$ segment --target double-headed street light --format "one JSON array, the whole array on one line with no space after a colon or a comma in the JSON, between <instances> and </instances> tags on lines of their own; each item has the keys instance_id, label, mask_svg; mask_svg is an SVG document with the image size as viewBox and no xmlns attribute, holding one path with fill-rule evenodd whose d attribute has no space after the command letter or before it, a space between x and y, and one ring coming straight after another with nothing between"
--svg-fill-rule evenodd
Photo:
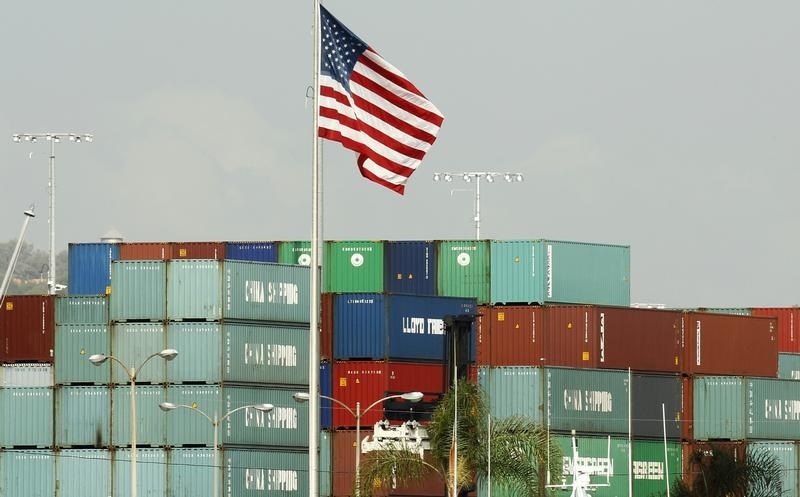
<instances>
[{"instance_id":1,"label":"double-headed street light","mask_svg":"<svg viewBox=\"0 0 800 497\"><path fill-rule=\"evenodd\" d=\"M99 354L94 354L89 357L89 361L96 366L100 366L110 359L120 365L125 371L130 381L131 387L130 429L131 431L131 497L137 497L137 477L136 468L137 450L136 439L137 433L136 410L136 380L139 370L151 359L157 356L169 361L175 358L179 353L174 349L166 349L149 355L142 363L138 369L134 366L129 366L117 358L111 355Z\"/></svg>"},{"instance_id":2,"label":"double-headed street light","mask_svg":"<svg viewBox=\"0 0 800 497\"><path fill-rule=\"evenodd\" d=\"M355 497L360 497L360 462L361 446L360 433L361 417L378 404L387 400L399 398L412 402L418 402L424 397L421 392L417 391L387 396L377 400L361 411L360 401L356 402L355 410L342 402L332 397L320 394L320 398L329 400L339 405L348 411L355 419L356 425L355 480ZM294 400L298 402L307 402L310 398L309 392L298 392L293 395Z\"/></svg>"},{"instance_id":3,"label":"double-headed street light","mask_svg":"<svg viewBox=\"0 0 800 497\"><path fill-rule=\"evenodd\" d=\"M441 181L452 182L453 178L459 177L469 184L474 179L476 184L474 202L475 212L474 219L476 230L476 239L480 240L480 183L483 178L489 183L495 182L495 178L501 177L508 183L521 182L524 180L522 173L514 172L478 171L469 171L465 172L435 172L432 179L437 182Z\"/></svg>"},{"instance_id":4,"label":"double-headed street light","mask_svg":"<svg viewBox=\"0 0 800 497\"><path fill-rule=\"evenodd\" d=\"M56 284L55 279L56 275L55 270L55 144L64 139L77 143L93 141L93 135L89 134L67 133L21 133L12 135L12 141L18 143L24 141L34 143L41 139L50 141L49 176L49 215L50 233L49 237L50 247L50 257L48 271L48 294L52 295L56 293L60 286Z\"/></svg>"},{"instance_id":5,"label":"double-headed street light","mask_svg":"<svg viewBox=\"0 0 800 497\"><path fill-rule=\"evenodd\" d=\"M238 407L228 412L221 417L217 417L215 412L213 418L198 408L193 405L177 404L167 402L163 402L158 405L162 411L169 412L179 408L184 408L198 413L205 417L213 426L214 474L214 483L213 496L217 497L219 490L219 472L220 470L218 440L218 429L220 424L234 413L244 409L254 409L263 412L268 412L274 409L274 405L266 403L247 405Z\"/></svg>"}]
</instances>

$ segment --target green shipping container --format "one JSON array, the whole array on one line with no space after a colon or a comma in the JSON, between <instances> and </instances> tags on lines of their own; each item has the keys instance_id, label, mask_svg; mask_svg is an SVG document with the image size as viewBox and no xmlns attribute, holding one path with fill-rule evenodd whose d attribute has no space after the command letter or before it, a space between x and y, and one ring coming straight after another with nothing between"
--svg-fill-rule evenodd
<instances>
[{"instance_id":1,"label":"green shipping container","mask_svg":"<svg viewBox=\"0 0 800 497\"><path fill-rule=\"evenodd\" d=\"M111 390L107 385L97 386L69 386L55 387L55 413L54 417L55 431L55 446L59 448L70 447L108 447L111 443Z\"/></svg>"},{"instance_id":2,"label":"green shipping container","mask_svg":"<svg viewBox=\"0 0 800 497\"><path fill-rule=\"evenodd\" d=\"M291 397L298 389L283 389L258 387L203 385L170 385L167 389L167 400L177 405L188 406L204 413L213 419L220 419L239 407L265 403L275 406L271 412L262 412L252 408L242 409L230 415L219 425L219 443L224 445L265 446L295 448L308 447L308 410L303 408ZM202 444L213 445L213 424L199 412L189 412L193 409L180 408L168 413L167 437L169 446L178 446Z\"/></svg>"},{"instance_id":3,"label":"green shipping container","mask_svg":"<svg viewBox=\"0 0 800 497\"><path fill-rule=\"evenodd\" d=\"M87 359L94 353L111 353L111 341L108 324L68 324L70 325L56 325L55 338L54 367L55 384L85 383L108 384L111 380L111 365L109 361L96 367Z\"/></svg>"},{"instance_id":4,"label":"green shipping container","mask_svg":"<svg viewBox=\"0 0 800 497\"><path fill-rule=\"evenodd\" d=\"M136 385L136 394L137 446L164 446L166 441L166 422L165 413L160 410L159 403L166 401L166 388L160 385ZM131 390L129 386L120 385L112 387L112 445L117 446L131 446Z\"/></svg>"},{"instance_id":5,"label":"green shipping container","mask_svg":"<svg viewBox=\"0 0 800 497\"><path fill-rule=\"evenodd\" d=\"M165 327L163 323L148 322L144 323L113 323L111 329L111 354L127 367L115 362L110 366L112 383L119 384L128 383L130 378L126 369L136 368L136 383L164 383L166 379L166 360L157 355L149 359L152 354L160 352L166 348L166 338ZM182 360L179 349L179 355L173 360ZM105 353L105 351L93 351L90 355L98 352ZM194 360L190 358L184 360Z\"/></svg>"},{"instance_id":6,"label":"green shipping container","mask_svg":"<svg viewBox=\"0 0 800 497\"><path fill-rule=\"evenodd\" d=\"M311 243L308 241L284 241L279 242L278 251L278 263L285 264L291 264L296 265L309 266L311 261Z\"/></svg>"},{"instance_id":7,"label":"green shipping container","mask_svg":"<svg viewBox=\"0 0 800 497\"><path fill-rule=\"evenodd\" d=\"M223 291L224 297L223 319L233 320L308 323L310 311L310 275L308 267L269 263L230 261L224 261Z\"/></svg>"},{"instance_id":8,"label":"green shipping container","mask_svg":"<svg viewBox=\"0 0 800 497\"><path fill-rule=\"evenodd\" d=\"M9 447L21 446L47 448L53 447L53 392L51 387L10 387L8 388L0 388L0 447Z\"/></svg>"},{"instance_id":9,"label":"green shipping container","mask_svg":"<svg viewBox=\"0 0 800 497\"><path fill-rule=\"evenodd\" d=\"M137 470L136 487L138 496L147 497L162 497L167 495L166 474L166 450L162 448L150 448L138 446L137 451ZM131 491L131 451L128 447L114 450L112 465L112 488L114 497L130 497Z\"/></svg>"},{"instance_id":10,"label":"green shipping container","mask_svg":"<svg viewBox=\"0 0 800 497\"><path fill-rule=\"evenodd\" d=\"M747 378L745 382L747 391L747 439L782 440L800 440L800 382L793 380L754 378Z\"/></svg>"},{"instance_id":11,"label":"green shipping container","mask_svg":"<svg viewBox=\"0 0 800 497\"><path fill-rule=\"evenodd\" d=\"M800 379L800 354L784 353L778 353L778 378L785 379L791 379L796 380Z\"/></svg>"},{"instance_id":12,"label":"green shipping container","mask_svg":"<svg viewBox=\"0 0 800 497\"><path fill-rule=\"evenodd\" d=\"M800 471L800 465L798 459L799 455L797 442L764 441L762 442L751 442L747 444L746 450L747 458L759 451L764 451L775 456L780 464L782 469L782 495L787 496L795 496L800 495L800 489L798 477L798 471Z\"/></svg>"},{"instance_id":13,"label":"green shipping container","mask_svg":"<svg viewBox=\"0 0 800 497\"><path fill-rule=\"evenodd\" d=\"M167 363L167 383L201 382L210 383L258 383L276 385L308 385L308 356L309 334L307 326L251 323L173 323L167 325L167 347L180 351L179 357Z\"/></svg>"},{"instance_id":14,"label":"green shipping container","mask_svg":"<svg viewBox=\"0 0 800 497\"><path fill-rule=\"evenodd\" d=\"M0 496L7 497L53 497L55 493L55 461L54 452L47 450L29 450L20 450L0 451Z\"/></svg>"},{"instance_id":15,"label":"green shipping container","mask_svg":"<svg viewBox=\"0 0 800 497\"><path fill-rule=\"evenodd\" d=\"M604 305L630 305L630 250L628 246L549 240L517 241L490 241L490 256L491 292L489 304L530 303L578 303Z\"/></svg>"},{"instance_id":16,"label":"green shipping container","mask_svg":"<svg viewBox=\"0 0 800 497\"><path fill-rule=\"evenodd\" d=\"M55 315L56 325L89 324L107 324L109 320L108 298L105 296L57 296L55 300Z\"/></svg>"},{"instance_id":17,"label":"green shipping container","mask_svg":"<svg viewBox=\"0 0 800 497\"><path fill-rule=\"evenodd\" d=\"M745 436L745 389L743 377L733 376L702 376L698 375L693 378L693 402L694 420L693 427L695 440L711 440L715 439L732 440L743 440Z\"/></svg>"},{"instance_id":18,"label":"green shipping container","mask_svg":"<svg viewBox=\"0 0 800 497\"><path fill-rule=\"evenodd\" d=\"M107 497L111 495L111 470L112 452L107 449L65 449L58 452L55 458L55 487L57 491L56 496L61 497L77 496L84 497Z\"/></svg>"},{"instance_id":19,"label":"green shipping container","mask_svg":"<svg viewBox=\"0 0 800 497\"><path fill-rule=\"evenodd\" d=\"M632 456L633 494L643 496L666 495L667 486L682 478L682 448L680 442L669 442L665 445L662 441L652 441L634 440ZM621 474L628 474L628 471L622 471Z\"/></svg>"},{"instance_id":20,"label":"green shipping container","mask_svg":"<svg viewBox=\"0 0 800 497\"><path fill-rule=\"evenodd\" d=\"M215 260L175 260L167 262L167 319L177 321L187 319L202 319L212 321L221 319L223 303L222 296L222 262Z\"/></svg>"},{"instance_id":21,"label":"green shipping container","mask_svg":"<svg viewBox=\"0 0 800 497\"><path fill-rule=\"evenodd\" d=\"M213 448L172 448L166 452L167 462L166 471L167 491L166 497L192 497L213 494L214 471L219 471L219 481L221 490L221 469L214 469L214 453ZM219 495L223 495L220 490Z\"/></svg>"},{"instance_id":22,"label":"green shipping container","mask_svg":"<svg viewBox=\"0 0 800 497\"><path fill-rule=\"evenodd\" d=\"M112 262L111 274L110 317L111 321L147 320L156 321L162 321L166 319L166 263L162 261L135 261L125 260Z\"/></svg>"},{"instance_id":23,"label":"green shipping container","mask_svg":"<svg viewBox=\"0 0 800 497\"><path fill-rule=\"evenodd\" d=\"M490 299L490 254L488 241L463 240L459 241L438 241L437 253L438 282L439 295L447 296L476 298L478 304L488 303Z\"/></svg>"},{"instance_id":24,"label":"green shipping container","mask_svg":"<svg viewBox=\"0 0 800 497\"><path fill-rule=\"evenodd\" d=\"M324 274L323 279L325 292L337 292L341 293L352 292L367 292L382 293L384 285L384 253L382 241L326 241L324 247L325 251L323 268Z\"/></svg>"},{"instance_id":25,"label":"green shipping container","mask_svg":"<svg viewBox=\"0 0 800 497\"><path fill-rule=\"evenodd\" d=\"M523 366L492 367L482 367L478 368L478 379L479 383L486 393L491 413L494 418L504 418L514 415L524 415L541 422L545 419L543 411L544 407L544 400L542 396L542 389L541 368Z\"/></svg>"},{"instance_id":26,"label":"green shipping container","mask_svg":"<svg viewBox=\"0 0 800 497\"><path fill-rule=\"evenodd\" d=\"M308 473L308 451L284 451L225 448L223 452L223 468L224 476L223 483L224 497L247 497L257 495L261 497L308 497L307 477Z\"/></svg>"}]
</instances>

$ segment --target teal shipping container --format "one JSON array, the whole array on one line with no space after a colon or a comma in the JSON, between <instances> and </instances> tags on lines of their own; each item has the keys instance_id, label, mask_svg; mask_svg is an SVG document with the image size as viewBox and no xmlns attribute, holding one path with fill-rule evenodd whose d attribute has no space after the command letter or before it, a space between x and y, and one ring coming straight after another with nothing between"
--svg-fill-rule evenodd
<instances>
[{"instance_id":1,"label":"teal shipping container","mask_svg":"<svg viewBox=\"0 0 800 497\"><path fill-rule=\"evenodd\" d=\"M55 493L55 457L53 452L49 450L29 450L14 450L0 451L0 495L6 497L53 497Z\"/></svg>"},{"instance_id":2,"label":"teal shipping container","mask_svg":"<svg viewBox=\"0 0 800 497\"><path fill-rule=\"evenodd\" d=\"M332 469L331 461L332 453L331 436L329 432L323 430L320 434L319 443L319 497L331 497L332 493Z\"/></svg>"},{"instance_id":3,"label":"teal shipping container","mask_svg":"<svg viewBox=\"0 0 800 497\"><path fill-rule=\"evenodd\" d=\"M166 451L167 464L166 469L166 480L168 492L166 497L190 497L207 495L213 493L214 471L220 472L218 482L222 482L221 469L215 469L213 448L180 448L176 447ZM220 490L219 495L224 495Z\"/></svg>"},{"instance_id":4,"label":"teal shipping container","mask_svg":"<svg viewBox=\"0 0 800 497\"><path fill-rule=\"evenodd\" d=\"M247 497L256 495L260 497L308 497L308 451L290 451L224 448L222 452L223 458L223 479L224 497Z\"/></svg>"},{"instance_id":5,"label":"teal shipping container","mask_svg":"<svg viewBox=\"0 0 800 497\"><path fill-rule=\"evenodd\" d=\"M224 261L223 296L224 301L223 318L229 320L308 323L310 311L310 274L309 267L267 263L232 261Z\"/></svg>"},{"instance_id":6,"label":"teal shipping container","mask_svg":"<svg viewBox=\"0 0 800 497\"><path fill-rule=\"evenodd\" d=\"M108 324L63 324L56 326L55 335L54 368L54 379L56 384L88 383L101 384L108 384L111 380L111 361L98 366L93 365L88 359L94 353L111 353L111 337Z\"/></svg>"},{"instance_id":7,"label":"teal shipping container","mask_svg":"<svg viewBox=\"0 0 800 497\"><path fill-rule=\"evenodd\" d=\"M166 497L167 491L166 449L162 448L137 447L137 470L136 487L138 496ZM131 450L127 448L122 448L114 450L112 465L112 488L114 497L130 497L131 489Z\"/></svg>"},{"instance_id":8,"label":"teal shipping container","mask_svg":"<svg viewBox=\"0 0 800 497\"><path fill-rule=\"evenodd\" d=\"M757 378L746 378L747 420L747 439L776 440L800 440L800 382L792 380Z\"/></svg>"},{"instance_id":9,"label":"teal shipping container","mask_svg":"<svg viewBox=\"0 0 800 497\"><path fill-rule=\"evenodd\" d=\"M111 470L112 452L107 449L65 449L57 452L55 459L55 487L57 491L56 496L105 497L111 496Z\"/></svg>"},{"instance_id":10,"label":"teal shipping container","mask_svg":"<svg viewBox=\"0 0 800 497\"><path fill-rule=\"evenodd\" d=\"M167 319L176 321L188 319L218 320L222 318L222 267L220 262L216 260L175 260L167 263Z\"/></svg>"},{"instance_id":11,"label":"teal shipping container","mask_svg":"<svg viewBox=\"0 0 800 497\"><path fill-rule=\"evenodd\" d=\"M778 378L785 379L791 379L796 380L800 379L800 354L792 353L778 353Z\"/></svg>"},{"instance_id":12,"label":"teal shipping container","mask_svg":"<svg viewBox=\"0 0 800 497\"><path fill-rule=\"evenodd\" d=\"M652 441L634 440L632 454L633 495L649 496L660 495L666 495L667 486L682 478L682 447L680 442L667 442L666 447L663 441ZM628 474L627 470L623 474Z\"/></svg>"},{"instance_id":13,"label":"teal shipping container","mask_svg":"<svg viewBox=\"0 0 800 497\"><path fill-rule=\"evenodd\" d=\"M166 390L164 386L158 385L136 385L136 394L137 446L164 446L166 441L166 417L159 407L160 403L166 401ZM131 390L129 386L120 385L112 387L112 445L124 447L131 445Z\"/></svg>"},{"instance_id":14,"label":"teal shipping container","mask_svg":"<svg viewBox=\"0 0 800 497\"><path fill-rule=\"evenodd\" d=\"M10 388L0 388L0 447L28 447L51 448L53 444L53 391L51 387L14 387Z\"/></svg>"},{"instance_id":15,"label":"teal shipping container","mask_svg":"<svg viewBox=\"0 0 800 497\"><path fill-rule=\"evenodd\" d=\"M697 376L693 380L693 440L744 440L746 419L745 404L745 387L743 377L737 376Z\"/></svg>"},{"instance_id":16,"label":"teal shipping container","mask_svg":"<svg viewBox=\"0 0 800 497\"><path fill-rule=\"evenodd\" d=\"M489 299L490 304L533 303L568 303L630 306L630 250L629 246L563 241L540 240L530 241L505 241L491 240L490 245L490 265L491 293Z\"/></svg>"},{"instance_id":17,"label":"teal shipping container","mask_svg":"<svg viewBox=\"0 0 800 497\"><path fill-rule=\"evenodd\" d=\"M122 260L112 262L111 279L111 292L109 299L111 321L162 321L166 319L166 262L153 260L141 261Z\"/></svg>"},{"instance_id":18,"label":"teal shipping container","mask_svg":"<svg viewBox=\"0 0 800 497\"><path fill-rule=\"evenodd\" d=\"M179 351L180 355L174 360L166 363L168 383L202 382L209 383L257 383L277 385L308 385L309 372L308 361L309 332L307 326L260 323L188 323L169 322L166 328L168 347Z\"/></svg>"},{"instance_id":19,"label":"teal shipping container","mask_svg":"<svg viewBox=\"0 0 800 497\"><path fill-rule=\"evenodd\" d=\"M136 383L166 383L166 360L156 355L148 360L148 357L165 349L166 345L165 323L149 322L146 323L114 323L111 327L111 354L119 360L126 368L115 362L110 366L112 383L119 384L124 384L130 381L127 369L136 368ZM89 354L106 353L106 351L93 351ZM180 353L173 361L182 359Z\"/></svg>"},{"instance_id":20,"label":"teal shipping container","mask_svg":"<svg viewBox=\"0 0 800 497\"><path fill-rule=\"evenodd\" d=\"M492 368L479 368L478 379L489 397L490 411L494 417L501 418L514 414L528 416L547 425L553 431L568 431L573 430L586 433L628 433L628 381L627 372L612 370L593 370L549 367L545 368L508 366Z\"/></svg>"},{"instance_id":21,"label":"teal shipping container","mask_svg":"<svg viewBox=\"0 0 800 497\"><path fill-rule=\"evenodd\" d=\"M305 266L309 266L311 262L311 243L308 241L280 241L278 247L278 263L284 264L288 264Z\"/></svg>"},{"instance_id":22,"label":"teal shipping container","mask_svg":"<svg viewBox=\"0 0 800 497\"><path fill-rule=\"evenodd\" d=\"M800 489L798 475L800 470L798 446L796 442L766 441L760 441L758 442L749 442L746 447L746 456L750 457L754 454L760 452L765 452L775 456L781 466L782 482L781 495L788 496L795 496L800 495Z\"/></svg>"},{"instance_id":23,"label":"teal shipping container","mask_svg":"<svg viewBox=\"0 0 800 497\"><path fill-rule=\"evenodd\" d=\"M241 407L266 403L274 405L273 411L262 412L254 408L244 408L230 415L220 424L219 441L222 445L261 446L296 448L308 447L308 410L296 402L292 396L297 390L259 387L200 385L168 385L167 390L167 401L190 409L181 408L168 412L167 443L172 446L199 445L213 445L213 424L199 412L190 412L195 409L204 413L212 419L222 419L228 413Z\"/></svg>"},{"instance_id":24,"label":"teal shipping container","mask_svg":"<svg viewBox=\"0 0 800 497\"><path fill-rule=\"evenodd\" d=\"M111 390L107 385L97 386L70 386L55 387L55 409L54 414L55 436L55 446L59 448L70 447L107 447L111 445Z\"/></svg>"},{"instance_id":25,"label":"teal shipping container","mask_svg":"<svg viewBox=\"0 0 800 497\"><path fill-rule=\"evenodd\" d=\"M379 293L384 291L384 249L382 241L326 241L324 245L323 284L325 292L370 292Z\"/></svg>"},{"instance_id":26,"label":"teal shipping container","mask_svg":"<svg viewBox=\"0 0 800 497\"><path fill-rule=\"evenodd\" d=\"M108 298L104 295L98 296L57 296L55 300L55 315L56 325L93 324L107 324L109 320Z\"/></svg>"},{"instance_id":27,"label":"teal shipping container","mask_svg":"<svg viewBox=\"0 0 800 497\"><path fill-rule=\"evenodd\" d=\"M437 279L439 296L471 297L476 299L478 304L488 303L490 299L490 259L489 242L485 240L459 240L455 241L439 241L437 247Z\"/></svg>"}]
</instances>

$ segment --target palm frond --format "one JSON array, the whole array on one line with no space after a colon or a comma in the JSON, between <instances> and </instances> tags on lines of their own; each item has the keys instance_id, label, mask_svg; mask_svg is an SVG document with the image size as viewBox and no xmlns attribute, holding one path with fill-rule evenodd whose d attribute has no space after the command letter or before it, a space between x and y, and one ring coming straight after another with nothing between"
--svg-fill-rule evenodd
<instances>
[{"instance_id":1,"label":"palm frond","mask_svg":"<svg viewBox=\"0 0 800 497\"><path fill-rule=\"evenodd\" d=\"M369 497L375 492L382 489L387 489L397 486L412 486L434 472L444 479L441 469L419 457L416 453L401 449L399 450L387 450L370 452L361 462L360 477L360 496Z\"/></svg>"}]
</instances>

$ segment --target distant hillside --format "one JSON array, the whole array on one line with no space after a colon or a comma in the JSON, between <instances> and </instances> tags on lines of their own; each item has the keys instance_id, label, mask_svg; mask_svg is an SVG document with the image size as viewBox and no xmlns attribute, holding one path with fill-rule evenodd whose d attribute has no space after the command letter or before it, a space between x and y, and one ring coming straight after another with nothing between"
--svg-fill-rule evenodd
<instances>
[{"instance_id":1,"label":"distant hillside","mask_svg":"<svg viewBox=\"0 0 800 497\"><path fill-rule=\"evenodd\" d=\"M30 294L47 294L47 276L49 261L49 251L34 248L32 244L23 242L18 260L12 276L7 294L11 295ZM5 274L17 240L10 240L0 244L0 282ZM68 275L67 256L67 251L62 251L56 255L56 282L60 284L66 284Z\"/></svg>"}]
</instances>

